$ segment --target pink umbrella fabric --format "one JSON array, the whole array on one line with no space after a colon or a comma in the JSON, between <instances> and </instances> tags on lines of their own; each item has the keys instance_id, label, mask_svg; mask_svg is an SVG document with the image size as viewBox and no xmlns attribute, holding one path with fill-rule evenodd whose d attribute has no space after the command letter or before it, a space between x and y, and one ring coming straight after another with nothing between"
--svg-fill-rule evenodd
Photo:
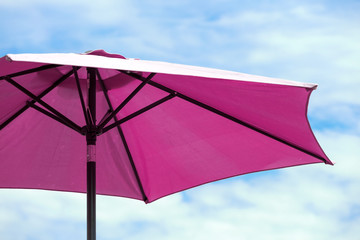
<instances>
[{"instance_id":1,"label":"pink umbrella fabric","mask_svg":"<svg viewBox=\"0 0 360 240\"><path fill-rule=\"evenodd\" d=\"M77 192L86 192L86 141L83 132L86 124L76 80L77 74L83 97L87 102L87 67L97 69L96 90L96 122L98 126L108 120L106 124L97 130L96 160L97 164L97 194L118 196L143 200L148 203L165 196L206 183L247 173L313 163L332 164L322 150L314 136L307 119L307 108L310 95L316 85L213 69L160 62L131 59L99 50L83 54L10 54L0 59L0 188L42 189ZM43 101L69 120L65 125L40 112L48 111L37 99ZM16 83L38 98L33 99L17 88ZM125 101L119 112L109 119L109 114ZM135 90L136 94L130 101L126 100Z\"/></svg>"},{"instance_id":2,"label":"pink umbrella fabric","mask_svg":"<svg viewBox=\"0 0 360 240\"><path fill-rule=\"evenodd\" d=\"M307 119L307 108L310 95L316 85L213 69L161 62L127 59L120 55L107 53L101 49L83 54L10 54L0 59L0 188L41 189L87 193L87 240L96 240L95 211L96 194L118 196L142 200L149 203L167 195L210 182L247 173L313 163L332 164L320 147L313 134Z\"/></svg>"}]
</instances>

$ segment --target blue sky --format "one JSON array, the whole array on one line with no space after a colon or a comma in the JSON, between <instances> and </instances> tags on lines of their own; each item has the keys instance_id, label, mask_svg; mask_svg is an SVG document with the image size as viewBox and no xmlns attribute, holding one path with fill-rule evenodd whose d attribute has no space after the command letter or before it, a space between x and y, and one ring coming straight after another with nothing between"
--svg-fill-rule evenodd
<instances>
[{"instance_id":1,"label":"blue sky","mask_svg":"<svg viewBox=\"0 0 360 240\"><path fill-rule=\"evenodd\" d=\"M199 239L288 239L315 240L329 239L358 240L360 235L360 96L360 56L359 1L312 1L280 0L240 1L236 0L164 1L117 0L85 1L1 0L0 5L0 56L10 53L77 52L100 49L130 57L212 67L305 82L314 82L320 85L312 95L308 115L319 142L336 166L314 165L292 168L240 177L203 186L165 198L148 205L135 200L98 196L98 239ZM86 231L85 196L81 194L62 193L46 191L4 190L0 191L0 239L18 240L47 239L85 239Z\"/></svg>"}]
</instances>

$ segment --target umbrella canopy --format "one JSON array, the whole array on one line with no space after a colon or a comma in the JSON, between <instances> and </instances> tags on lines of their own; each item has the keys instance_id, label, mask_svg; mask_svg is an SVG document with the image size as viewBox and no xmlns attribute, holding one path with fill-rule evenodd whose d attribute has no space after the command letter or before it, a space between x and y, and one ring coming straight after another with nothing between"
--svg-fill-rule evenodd
<instances>
[{"instance_id":1,"label":"umbrella canopy","mask_svg":"<svg viewBox=\"0 0 360 240\"><path fill-rule=\"evenodd\" d=\"M310 95L317 85L213 69L161 62L127 59L120 55L110 54L100 50L81 54L10 54L0 59L0 188L19 188L42 189L77 192L87 192L86 169L87 155L95 155L95 151L86 148L86 143L96 145L97 180L96 193L138 199L148 203L167 195L209 182L247 173L313 163L332 164L322 150L314 136L307 119L307 108Z\"/></svg>"}]
</instances>

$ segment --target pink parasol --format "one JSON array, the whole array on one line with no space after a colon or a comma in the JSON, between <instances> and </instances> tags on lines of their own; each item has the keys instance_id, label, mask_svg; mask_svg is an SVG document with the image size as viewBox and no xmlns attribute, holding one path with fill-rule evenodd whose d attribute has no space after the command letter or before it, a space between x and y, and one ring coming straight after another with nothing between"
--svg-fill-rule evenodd
<instances>
[{"instance_id":1,"label":"pink parasol","mask_svg":"<svg viewBox=\"0 0 360 240\"><path fill-rule=\"evenodd\" d=\"M148 203L165 196L206 183L247 173L313 163L332 164L322 150L314 136L307 119L307 108L310 95L317 85L251 75L228 71L162 62L127 59L120 55L106 53L102 49L82 54L10 54L0 59L0 188L42 189L88 193L88 239L95 239L95 194L118 196L142 200Z\"/></svg>"}]
</instances>

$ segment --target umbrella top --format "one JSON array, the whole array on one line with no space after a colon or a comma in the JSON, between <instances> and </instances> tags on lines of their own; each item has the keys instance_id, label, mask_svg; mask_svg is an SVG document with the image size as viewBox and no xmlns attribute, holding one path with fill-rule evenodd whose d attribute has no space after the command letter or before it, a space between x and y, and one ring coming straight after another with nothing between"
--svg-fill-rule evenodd
<instances>
[{"instance_id":1,"label":"umbrella top","mask_svg":"<svg viewBox=\"0 0 360 240\"><path fill-rule=\"evenodd\" d=\"M317 84L292 81L282 79L259 76L236 72L216 69L179 64L157 61L140 60L138 59L126 58L121 55L108 53L103 50L94 50L82 54L74 53L60 53L26 54L9 54L5 56L8 61L16 61L63 65L89 67L111 69L125 70L139 72L150 72L177 75L223 79L245 81L254 82L285 85L298 87L302 87L314 89L317 87Z\"/></svg>"},{"instance_id":2,"label":"umbrella top","mask_svg":"<svg viewBox=\"0 0 360 240\"><path fill-rule=\"evenodd\" d=\"M316 85L207 68L161 62L127 59L120 55L107 53L101 49L81 54L70 53L40 54L10 54L0 59L0 171L0 187L32 188L79 192L86 192L84 164L88 155L84 146L97 144L98 187L96 193L101 194L127 197L151 202L164 196L208 182L252 172L313 163L331 163L316 140L307 118L307 109L310 95Z\"/></svg>"}]
</instances>

